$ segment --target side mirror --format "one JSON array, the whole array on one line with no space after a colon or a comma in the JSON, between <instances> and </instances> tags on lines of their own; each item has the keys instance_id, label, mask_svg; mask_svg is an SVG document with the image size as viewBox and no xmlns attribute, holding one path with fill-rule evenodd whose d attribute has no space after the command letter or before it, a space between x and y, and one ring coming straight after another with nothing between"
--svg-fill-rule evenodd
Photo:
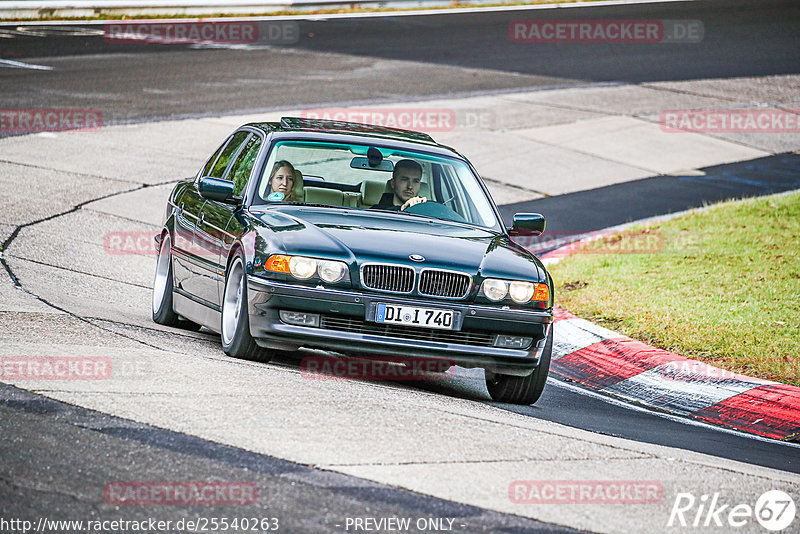
<instances>
[{"instance_id":1,"label":"side mirror","mask_svg":"<svg viewBox=\"0 0 800 534\"><path fill-rule=\"evenodd\" d=\"M199 182L198 189L201 196L207 199L232 204L239 204L242 198L234 196L235 187L234 182L218 178L210 177L202 177Z\"/></svg>"},{"instance_id":2,"label":"side mirror","mask_svg":"<svg viewBox=\"0 0 800 534\"><path fill-rule=\"evenodd\" d=\"M510 236L539 236L545 231L545 219L543 215L536 213L518 213L513 216L513 226L508 231Z\"/></svg>"}]
</instances>

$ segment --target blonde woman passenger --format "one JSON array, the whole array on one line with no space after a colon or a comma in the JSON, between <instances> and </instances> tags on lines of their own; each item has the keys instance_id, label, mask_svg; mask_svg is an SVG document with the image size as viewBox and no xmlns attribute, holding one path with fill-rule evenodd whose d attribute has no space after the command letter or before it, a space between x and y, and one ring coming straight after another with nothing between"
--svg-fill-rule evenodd
<instances>
[{"instance_id":1,"label":"blonde woman passenger","mask_svg":"<svg viewBox=\"0 0 800 534\"><path fill-rule=\"evenodd\" d=\"M285 160L280 160L275 163L269 176L267 194L267 199L275 201L296 202L303 201L302 184L302 178L298 179L294 168L292 164Z\"/></svg>"}]
</instances>

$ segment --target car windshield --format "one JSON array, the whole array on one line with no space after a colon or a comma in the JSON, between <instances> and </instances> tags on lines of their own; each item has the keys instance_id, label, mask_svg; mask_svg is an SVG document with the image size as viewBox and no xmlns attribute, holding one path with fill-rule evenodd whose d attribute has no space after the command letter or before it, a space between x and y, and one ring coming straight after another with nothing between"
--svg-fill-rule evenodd
<instances>
[{"instance_id":1,"label":"car windshield","mask_svg":"<svg viewBox=\"0 0 800 534\"><path fill-rule=\"evenodd\" d=\"M282 141L274 144L256 188L255 204L293 203L321 205L358 209L384 210L431 217L493 229L500 226L490 201L470 167L464 162L458 159L373 145L298 141Z\"/></svg>"}]
</instances>

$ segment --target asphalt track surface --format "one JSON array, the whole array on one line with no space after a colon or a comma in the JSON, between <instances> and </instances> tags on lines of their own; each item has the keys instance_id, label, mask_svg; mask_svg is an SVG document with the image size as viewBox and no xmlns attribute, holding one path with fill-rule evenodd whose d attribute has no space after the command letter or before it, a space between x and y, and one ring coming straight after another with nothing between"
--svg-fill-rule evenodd
<instances>
[{"instance_id":1,"label":"asphalt track surface","mask_svg":"<svg viewBox=\"0 0 800 534\"><path fill-rule=\"evenodd\" d=\"M548 230L560 236L580 233L597 231L629 222L673 213L733 198L755 197L792 190L800 189L800 154L787 153L747 161L702 168L702 175L694 174L667 176L659 176L529 201L503 205L499 207L505 221L511 221L514 213L525 212L537 212L546 214ZM617 206L626 206L623 211Z\"/></svg>"},{"instance_id":2,"label":"asphalt track surface","mask_svg":"<svg viewBox=\"0 0 800 534\"><path fill-rule=\"evenodd\" d=\"M103 501L97 490L113 480L213 480L255 483L259 489L257 503L250 505L214 506L212 514L207 506L161 506L155 513L151 507L119 507L112 513L107 510L99 517L141 521L154 517L162 521L214 516L232 518L278 518L279 532L342 532L347 517L359 517L367 513L375 517L450 518L454 530L464 532L570 533L579 531L534 520L443 500L345 475L313 468L77 407L0 384L0 451L4 460L0 469L0 517L37 522L39 517L97 519L98 501ZM70 486L71 495L46 491L49 485ZM20 485L17 481L23 477L27 480L43 480L43 484Z\"/></svg>"},{"instance_id":3,"label":"asphalt track surface","mask_svg":"<svg viewBox=\"0 0 800 534\"><path fill-rule=\"evenodd\" d=\"M412 99L561 86L565 87L599 83L632 83L789 74L796 73L800 64L800 6L795 1L684 2L589 8L370 18L299 20L299 40L290 46L246 46L243 50L195 45L114 44L103 39L103 25L59 27L0 25L0 58L35 63L35 58L46 58L56 71L0 68L0 100L5 108L37 107L46 102L54 107L100 108L105 124L255 111L311 105L406 101ZM703 43L659 44L519 44L509 40L509 21L520 19L584 19L588 18L700 20L704 28Z\"/></svg>"},{"instance_id":4,"label":"asphalt track surface","mask_svg":"<svg viewBox=\"0 0 800 534\"><path fill-rule=\"evenodd\" d=\"M679 45L657 48L641 45L542 45L535 50L508 43L508 14L437 15L418 20L404 17L300 22L302 39L294 46L243 50L110 44L98 36L62 36L52 29L37 35L9 30L0 42L0 58L36 63L39 58L60 66L54 73L24 69L0 69L0 100L4 108L47 107L95 107L102 101L105 123L134 122L309 105L394 101L515 90L525 88L783 74L800 72L800 7L794 2L694 2L514 13L513 18L662 18L703 20L705 31L703 46ZM230 470L246 467L269 479L261 487L280 488L269 502L279 512L300 531L311 525L334 525L336 517L361 514L366 506L372 515L436 515L468 519L469 531L558 531L543 523L431 498L234 449L222 451L219 445L57 403L1 386L0 448L4 459L0 482L0 514L36 517L55 512L82 512L92 508L92 497L67 499L37 487L20 487L13 482L20 473L98 479L162 476L191 480L230 475ZM597 229L633 219L677 211L709 201L798 188L797 155L784 155L753 162L706 169L706 177L678 177L692 185L676 194L665 176L503 207L508 212L531 208L547 213L550 227ZM531 407L498 406L518 413L609 435L706 453L796 473L800 472L797 449L633 409L551 384L540 402ZM469 395L454 386L424 386L445 395Z\"/></svg>"}]
</instances>

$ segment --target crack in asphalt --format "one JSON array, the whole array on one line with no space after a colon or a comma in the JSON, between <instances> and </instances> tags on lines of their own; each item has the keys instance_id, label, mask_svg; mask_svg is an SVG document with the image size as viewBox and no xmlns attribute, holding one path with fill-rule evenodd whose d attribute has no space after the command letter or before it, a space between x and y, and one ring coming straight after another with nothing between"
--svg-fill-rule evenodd
<instances>
[{"instance_id":1,"label":"crack in asphalt","mask_svg":"<svg viewBox=\"0 0 800 534\"><path fill-rule=\"evenodd\" d=\"M105 176L60 169L56 169L49 167L27 163L20 162L9 160L0 159L0 163L42 170L58 172L72 175L97 179L115 182L118 182L130 184L136 184L134 181L111 178Z\"/></svg>"},{"instance_id":2,"label":"crack in asphalt","mask_svg":"<svg viewBox=\"0 0 800 534\"><path fill-rule=\"evenodd\" d=\"M25 288L20 283L17 287L46 305L52 308L89 325L111 334L115 334L129 340L163 352L172 352L167 350L113 330L92 323L90 320L57 305L36 294ZM13 278L13 273L11 275Z\"/></svg>"},{"instance_id":3,"label":"crack in asphalt","mask_svg":"<svg viewBox=\"0 0 800 534\"><path fill-rule=\"evenodd\" d=\"M98 274L78 270L66 267L50 264L21 256L9 255L9 257L36 264L77 274L85 275L101 279L128 285L145 289L151 289L149 286L127 281L120 280Z\"/></svg>"},{"instance_id":4,"label":"crack in asphalt","mask_svg":"<svg viewBox=\"0 0 800 534\"><path fill-rule=\"evenodd\" d=\"M201 341L210 341L217 338L218 334L201 334L193 335L187 331L183 331L179 329L175 330L163 330L158 328L142 325L138 325L101 317L88 316L84 319L91 321L97 321L109 323L114 325L123 326L131 328L145 330L151 333L178 335L190 339Z\"/></svg>"},{"instance_id":5,"label":"crack in asphalt","mask_svg":"<svg viewBox=\"0 0 800 534\"><path fill-rule=\"evenodd\" d=\"M14 240L22 229L30 227L76 212L92 202L102 200L152 187L174 183L175 179L152 184L140 184L129 189L104 195L83 201L64 211L16 226L12 232L0 246L0 250L4 253L0 258L0 261L14 285L46 305L103 331L114 334L139 344L161 351L169 352L162 348L130 336L93 323L89 320L55 304L25 288L14 273L10 266L6 261L5 253ZM54 265L43 264L51 267L62 268ZM54 170L44 167L39 167L49 170ZM5 163L3 159L0 163ZM107 180L116 181L111 179Z\"/></svg>"}]
</instances>

